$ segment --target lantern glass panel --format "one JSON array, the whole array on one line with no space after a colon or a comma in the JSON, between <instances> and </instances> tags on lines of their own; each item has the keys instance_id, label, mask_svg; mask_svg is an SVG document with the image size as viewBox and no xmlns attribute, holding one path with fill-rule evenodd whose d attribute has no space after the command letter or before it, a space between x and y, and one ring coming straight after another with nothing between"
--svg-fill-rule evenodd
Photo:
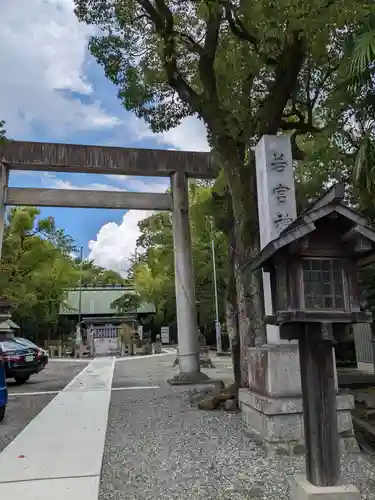
<instances>
[{"instance_id":1,"label":"lantern glass panel","mask_svg":"<svg viewBox=\"0 0 375 500\"><path fill-rule=\"evenodd\" d=\"M343 262L339 259L304 259L302 263L305 309L328 309L345 310L343 278Z\"/></svg>"}]
</instances>

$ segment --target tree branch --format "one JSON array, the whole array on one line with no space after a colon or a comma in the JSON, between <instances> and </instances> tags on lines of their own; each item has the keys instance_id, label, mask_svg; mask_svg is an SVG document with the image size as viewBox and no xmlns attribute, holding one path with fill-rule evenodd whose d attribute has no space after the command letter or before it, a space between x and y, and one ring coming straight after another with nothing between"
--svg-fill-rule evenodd
<instances>
[{"instance_id":1,"label":"tree branch","mask_svg":"<svg viewBox=\"0 0 375 500\"><path fill-rule=\"evenodd\" d=\"M313 124L309 122L310 121L306 122L304 120L300 120L297 122L287 122L281 119L280 124L280 128L287 131L297 130L301 133L318 133L322 132L327 128L323 127L319 128L314 126Z\"/></svg>"},{"instance_id":2,"label":"tree branch","mask_svg":"<svg viewBox=\"0 0 375 500\"><path fill-rule=\"evenodd\" d=\"M166 4L164 0L155 0L155 6L148 0L139 0L141 4L154 23L156 32L160 35L164 42L163 57L164 55L163 64L169 85L178 93L179 97L189 105L194 112L199 112L201 109L201 101L200 97L189 85L179 72L177 66L177 54L174 37L174 25L172 13Z\"/></svg>"},{"instance_id":3,"label":"tree branch","mask_svg":"<svg viewBox=\"0 0 375 500\"><path fill-rule=\"evenodd\" d=\"M217 105L218 100L217 91L216 78L214 66L215 58L218 45L218 41L222 16L221 10L219 7L219 3L212 4L212 2L207 4L209 11L206 27L206 31L205 40L199 63L199 71L200 79L202 83L206 99L212 104Z\"/></svg>"},{"instance_id":4,"label":"tree branch","mask_svg":"<svg viewBox=\"0 0 375 500\"><path fill-rule=\"evenodd\" d=\"M177 31L179 30L174 30L174 33L179 37L181 41L189 52L194 53L195 53L201 56L203 52L203 47L191 36L182 32Z\"/></svg>"},{"instance_id":5,"label":"tree branch","mask_svg":"<svg viewBox=\"0 0 375 500\"><path fill-rule=\"evenodd\" d=\"M329 68L327 72L323 77L320 82L320 83L315 91L314 95L311 101L312 106L316 106L315 105L323 89L325 84L331 75L336 71L337 71L340 66L340 64L338 64L334 66Z\"/></svg>"},{"instance_id":6,"label":"tree branch","mask_svg":"<svg viewBox=\"0 0 375 500\"><path fill-rule=\"evenodd\" d=\"M303 151L299 148L296 141L297 139L297 134L295 133L291 135L291 140L292 158L295 160L303 160L305 155L304 155Z\"/></svg>"},{"instance_id":7,"label":"tree branch","mask_svg":"<svg viewBox=\"0 0 375 500\"><path fill-rule=\"evenodd\" d=\"M151 0L139 0L141 5L144 9L154 24L155 26L156 31L161 34L162 33L164 28L164 24L162 19L159 13L150 1Z\"/></svg>"},{"instance_id":8,"label":"tree branch","mask_svg":"<svg viewBox=\"0 0 375 500\"><path fill-rule=\"evenodd\" d=\"M225 14L225 18L228 23L231 32L241 40L249 42L253 46L255 50L264 60L268 65L273 66L277 65L277 59L272 57L268 54L261 50L260 37L259 39L258 33L252 33L246 28L244 24L239 17L234 15L234 7L229 0L222 0L222 5L224 9ZM272 41L276 42L279 47L281 41L275 37L270 37L267 41L271 42Z\"/></svg>"},{"instance_id":9,"label":"tree branch","mask_svg":"<svg viewBox=\"0 0 375 500\"><path fill-rule=\"evenodd\" d=\"M254 47L257 51L259 48L259 40L257 35L252 34L246 29L241 21L238 17L234 17L233 12L233 7L230 2L226 1L222 2L224 9L225 13L225 17L232 32L236 36L244 41L250 42Z\"/></svg>"},{"instance_id":10,"label":"tree branch","mask_svg":"<svg viewBox=\"0 0 375 500\"><path fill-rule=\"evenodd\" d=\"M275 77L268 93L268 97L260 111L260 121L259 134L276 134L283 122L282 117L288 101L293 94L297 83L298 76L303 64L305 55L305 44L300 32L295 31L287 35L282 53L275 71Z\"/></svg>"}]
</instances>

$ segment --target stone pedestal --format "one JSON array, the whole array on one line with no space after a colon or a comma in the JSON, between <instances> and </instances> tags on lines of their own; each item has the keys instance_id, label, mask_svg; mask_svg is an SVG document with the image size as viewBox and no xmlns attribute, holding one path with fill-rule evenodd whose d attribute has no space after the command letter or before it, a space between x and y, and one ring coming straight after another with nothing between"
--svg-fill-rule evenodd
<instances>
[{"instance_id":1,"label":"stone pedestal","mask_svg":"<svg viewBox=\"0 0 375 500\"><path fill-rule=\"evenodd\" d=\"M285 454L299 454L304 452L303 407L301 393L301 380L299 360L298 345L294 344L282 344L265 346L248 349L249 383L249 389L239 389L239 405L242 412L242 418L245 432L249 434L265 447L267 451ZM339 428L342 449L357 451L358 447L354 435L351 414L351 410L354 406L353 396L346 394L337 394L337 411Z\"/></svg>"},{"instance_id":2,"label":"stone pedestal","mask_svg":"<svg viewBox=\"0 0 375 500\"><path fill-rule=\"evenodd\" d=\"M308 482L304 476L295 475L291 487L291 500L360 500L361 496L359 490L353 485L346 485L322 487L317 487Z\"/></svg>"}]
</instances>

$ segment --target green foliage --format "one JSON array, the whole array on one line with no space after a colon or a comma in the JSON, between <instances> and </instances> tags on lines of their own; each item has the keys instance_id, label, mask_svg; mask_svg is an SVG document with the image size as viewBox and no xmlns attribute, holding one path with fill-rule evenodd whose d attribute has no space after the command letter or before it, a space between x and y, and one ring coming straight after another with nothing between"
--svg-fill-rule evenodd
<instances>
[{"instance_id":1,"label":"green foliage","mask_svg":"<svg viewBox=\"0 0 375 500\"><path fill-rule=\"evenodd\" d=\"M371 78L371 72L375 59L375 12L367 16L363 23L353 34L349 35L346 41L346 52L349 60L348 63L348 67L351 78L353 78L355 84L359 84L369 82Z\"/></svg>"},{"instance_id":2,"label":"green foliage","mask_svg":"<svg viewBox=\"0 0 375 500\"><path fill-rule=\"evenodd\" d=\"M93 261L85 260L81 263L80 258L77 258L72 262L76 269L80 269L80 274L83 285L99 285L122 284L127 284L128 281L122 278L117 272L110 270L104 269L96 265Z\"/></svg>"},{"instance_id":3,"label":"green foliage","mask_svg":"<svg viewBox=\"0 0 375 500\"><path fill-rule=\"evenodd\" d=\"M71 262L70 253L74 248L72 239L61 230L55 228L54 218L38 219L39 210L33 207L27 208L13 208L9 213L5 230L0 278L0 295L10 298L16 306L13 317L21 326L23 332L37 339L44 335L50 335L57 327L59 307L65 296L65 288L74 285L79 277Z\"/></svg>"},{"instance_id":4,"label":"green foliage","mask_svg":"<svg viewBox=\"0 0 375 500\"><path fill-rule=\"evenodd\" d=\"M372 206L374 206L375 197L375 142L374 137L370 132L363 135L357 154L354 167L354 182L361 200L360 204L362 208Z\"/></svg>"},{"instance_id":5,"label":"green foliage","mask_svg":"<svg viewBox=\"0 0 375 500\"><path fill-rule=\"evenodd\" d=\"M137 244L137 249L130 272L137 295L131 299L131 307L142 302L153 302L156 307L156 316L153 320L153 325L157 331L163 325L175 326L176 320L173 244L171 218L169 213L160 212L139 222L140 234ZM211 224L212 206L211 188L206 186L200 186L190 185L190 216L197 305L200 327L208 335L213 333L215 317L214 299L212 251L212 237L214 238L215 246L219 302L220 320L224 321L225 274L226 262L226 244L224 235L220 231L213 229ZM120 311L125 311L129 304L123 304L120 299L118 307Z\"/></svg>"},{"instance_id":6,"label":"green foliage","mask_svg":"<svg viewBox=\"0 0 375 500\"><path fill-rule=\"evenodd\" d=\"M216 149L222 154L229 146L224 137L236 138L238 152L262 133L275 133L280 129L314 132L314 127L311 119L311 110L331 98L332 82L337 76L337 64L342 58L343 33L351 34L359 27L374 6L370 0L350 0L302 2L296 0L241 2L226 0L159 0L155 2L148 0L75 0L76 14L81 21L100 26L103 32L91 39L90 50L104 69L107 76L118 88L118 94L125 107L146 120L154 131L163 131L175 126L186 116L196 113L203 119ZM289 114L285 122L284 111Z\"/></svg>"},{"instance_id":7,"label":"green foliage","mask_svg":"<svg viewBox=\"0 0 375 500\"><path fill-rule=\"evenodd\" d=\"M138 294L131 295L129 294L125 294L124 296L120 297L114 301L111 305L111 307L117 308L118 311L122 314L128 313L132 313L137 310L137 309L140 305L140 298Z\"/></svg>"},{"instance_id":8,"label":"green foliage","mask_svg":"<svg viewBox=\"0 0 375 500\"><path fill-rule=\"evenodd\" d=\"M13 318L21 327L24 335L30 336L40 342L48 338L57 336L61 328L73 328L70 324L64 326L59 320L59 310L66 297L66 288L77 286L81 279L83 283L122 283L122 279L118 274L96 266L91 262L84 261L81 266L80 259L72 259L71 254L76 251L74 241L65 231L56 227L54 219L50 217L43 219L39 218L40 211L34 207L20 207L9 210L6 223L0 270L0 295L10 298L15 305Z\"/></svg>"},{"instance_id":9,"label":"green foliage","mask_svg":"<svg viewBox=\"0 0 375 500\"><path fill-rule=\"evenodd\" d=\"M0 144L4 141L6 140L6 131L4 127L5 126L5 122L1 120L0 121Z\"/></svg>"}]
</instances>

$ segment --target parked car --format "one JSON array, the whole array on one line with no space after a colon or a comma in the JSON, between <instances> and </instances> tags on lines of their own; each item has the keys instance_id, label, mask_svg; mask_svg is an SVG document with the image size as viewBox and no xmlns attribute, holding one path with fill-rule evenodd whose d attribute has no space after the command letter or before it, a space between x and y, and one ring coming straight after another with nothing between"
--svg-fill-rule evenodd
<instances>
[{"instance_id":1,"label":"parked car","mask_svg":"<svg viewBox=\"0 0 375 500\"><path fill-rule=\"evenodd\" d=\"M0 347L0 422L3 421L6 412L6 408L8 400L8 393L5 375L4 362L2 352Z\"/></svg>"},{"instance_id":2,"label":"parked car","mask_svg":"<svg viewBox=\"0 0 375 500\"><path fill-rule=\"evenodd\" d=\"M45 351L26 339L15 338L11 340L0 341L0 347L2 351L4 360L6 378L14 378L17 384L23 384L27 382L31 375L38 373L43 369L44 369L48 361Z\"/></svg>"},{"instance_id":3,"label":"parked car","mask_svg":"<svg viewBox=\"0 0 375 500\"><path fill-rule=\"evenodd\" d=\"M37 359L40 366L41 367L39 371L41 371L47 365L49 360L48 353L47 351L41 348L31 341L27 339L20 337L14 337L13 340L30 348L34 349L38 352Z\"/></svg>"}]
</instances>

